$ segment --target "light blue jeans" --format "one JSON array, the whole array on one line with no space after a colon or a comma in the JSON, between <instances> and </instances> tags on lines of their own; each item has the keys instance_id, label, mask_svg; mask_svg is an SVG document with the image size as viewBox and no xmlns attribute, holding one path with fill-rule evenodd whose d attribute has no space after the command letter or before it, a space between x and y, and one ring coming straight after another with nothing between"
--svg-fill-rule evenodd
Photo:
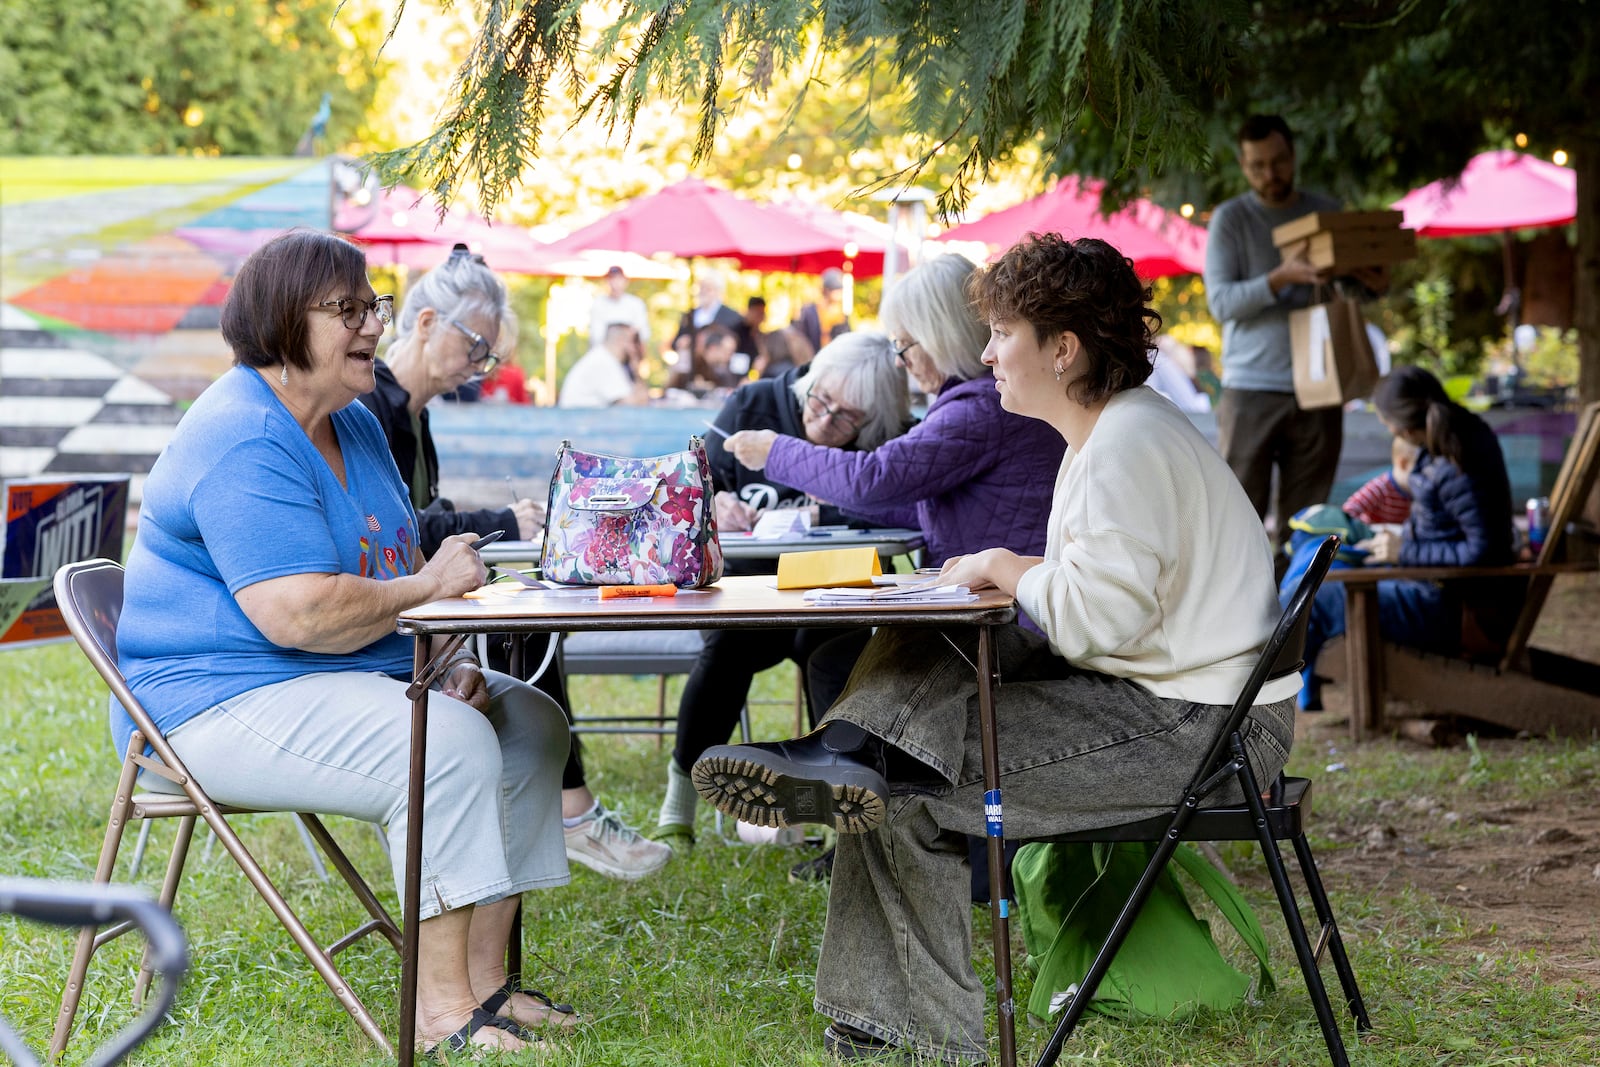
<instances>
[{"instance_id":1,"label":"light blue jeans","mask_svg":"<svg viewBox=\"0 0 1600 1067\"><path fill-rule=\"evenodd\" d=\"M411 729L407 683L377 673L321 673L259 688L224 702L174 729L167 739L213 800L238 806L335 814L378 823L388 830L396 891L403 894ZM560 810L561 774L570 743L566 720L559 706L545 694L507 675L485 671L491 700L487 714L435 691L429 698L420 918L472 904L489 903L532 888L562 885L569 881ZM175 789L155 775L143 775L141 787Z\"/></svg>"},{"instance_id":2,"label":"light blue jeans","mask_svg":"<svg viewBox=\"0 0 1600 1067\"><path fill-rule=\"evenodd\" d=\"M893 747L888 766L892 793L885 823L871 833L839 836L815 993L817 1011L931 1060L971 1062L985 1059L984 1014L987 995L971 963L971 916L966 835L985 833L981 755L974 668L976 639L970 632L951 633L965 659L935 629L880 628L864 651L844 695L826 717L854 722ZM1182 796L1230 709L1159 698L1125 680L1074 670L1032 632L1011 625L996 632L1002 684L995 694L1005 835L1021 840L1143 819L1170 809ZM1257 707L1246 721L1246 748L1263 786L1280 772L1293 739L1293 698ZM1242 801L1235 783L1212 796L1211 803Z\"/></svg>"}]
</instances>

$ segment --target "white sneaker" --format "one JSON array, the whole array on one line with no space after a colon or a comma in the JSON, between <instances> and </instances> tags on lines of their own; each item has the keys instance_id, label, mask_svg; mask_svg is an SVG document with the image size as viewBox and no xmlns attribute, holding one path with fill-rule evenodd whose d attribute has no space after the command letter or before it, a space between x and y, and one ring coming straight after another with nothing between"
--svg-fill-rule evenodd
<instances>
[{"instance_id":1,"label":"white sneaker","mask_svg":"<svg viewBox=\"0 0 1600 1067\"><path fill-rule=\"evenodd\" d=\"M739 840L746 844L754 845L769 844L784 846L800 845L804 840L804 826L765 827L739 820L736 829Z\"/></svg>"},{"instance_id":2,"label":"white sneaker","mask_svg":"<svg viewBox=\"0 0 1600 1067\"><path fill-rule=\"evenodd\" d=\"M624 880L632 880L644 877L662 868L672 856L672 849L665 844L647 839L623 822L619 815L597 804L594 810L575 826L563 828L568 861L581 864L604 875Z\"/></svg>"}]
</instances>

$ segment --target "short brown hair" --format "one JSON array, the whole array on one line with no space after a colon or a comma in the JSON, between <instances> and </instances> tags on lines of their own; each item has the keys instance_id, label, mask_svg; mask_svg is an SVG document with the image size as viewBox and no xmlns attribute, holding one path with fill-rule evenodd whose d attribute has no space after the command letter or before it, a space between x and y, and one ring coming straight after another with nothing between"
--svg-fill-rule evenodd
<instances>
[{"instance_id":1,"label":"short brown hair","mask_svg":"<svg viewBox=\"0 0 1600 1067\"><path fill-rule=\"evenodd\" d=\"M357 297L368 283L364 253L349 241L329 233L307 229L294 230L274 238L252 253L238 270L221 309L220 323L222 335L233 351L235 364L261 368L282 363L304 371L311 368L307 337L307 311L334 291Z\"/></svg>"},{"instance_id":2,"label":"short brown hair","mask_svg":"<svg viewBox=\"0 0 1600 1067\"><path fill-rule=\"evenodd\" d=\"M979 313L987 322L1027 321L1041 343L1069 331L1077 336L1089 360L1088 372L1073 383L1073 399L1088 406L1143 383L1151 374L1155 335L1160 331L1161 317L1149 304L1152 292L1136 275L1132 262L1111 245L1094 237L1070 241L1055 233L1030 233L984 270L974 274L968 290Z\"/></svg>"}]
</instances>

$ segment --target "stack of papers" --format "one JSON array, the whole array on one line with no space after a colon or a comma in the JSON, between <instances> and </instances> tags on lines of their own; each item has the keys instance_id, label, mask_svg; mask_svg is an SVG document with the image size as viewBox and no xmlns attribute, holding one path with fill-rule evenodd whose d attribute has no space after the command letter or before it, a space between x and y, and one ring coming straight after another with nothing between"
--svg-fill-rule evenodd
<instances>
[{"instance_id":1,"label":"stack of papers","mask_svg":"<svg viewBox=\"0 0 1600 1067\"><path fill-rule=\"evenodd\" d=\"M867 588L852 587L810 589L804 595L807 603L820 606L913 605L918 604L960 604L974 602L979 598L965 585L940 585L936 581L898 586Z\"/></svg>"}]
</instances>

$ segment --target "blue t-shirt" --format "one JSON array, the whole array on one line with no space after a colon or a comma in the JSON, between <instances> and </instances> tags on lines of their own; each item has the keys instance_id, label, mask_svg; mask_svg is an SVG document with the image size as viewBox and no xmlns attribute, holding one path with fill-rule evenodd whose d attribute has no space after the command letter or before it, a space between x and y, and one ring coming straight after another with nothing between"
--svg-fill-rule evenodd
<instances>
[{"instance_id":1,"label":"blue t-shirt","mask_svg":"<svg viewBox=\"0 0 1600 1067\"><path fill-rule=\"evenodd\" d=\"M395 633L347 655L316 653L273 645L244 614L234 596L240 589L264 580L301 573L346 573L383 580L411 573L421 566L414 513L377 419L358 402L332 414L345 465L346 490L298 423L255 370L236 366L204 392L185 415L146 480L137 535L127 563L124 606L117 629L119 664L134 693L164 732L241 693L313 672L360 671L410 677L413 642ZM113 698L110 721L118 753L125 752L134 724Z\"/></svg>"}]
</instances>

